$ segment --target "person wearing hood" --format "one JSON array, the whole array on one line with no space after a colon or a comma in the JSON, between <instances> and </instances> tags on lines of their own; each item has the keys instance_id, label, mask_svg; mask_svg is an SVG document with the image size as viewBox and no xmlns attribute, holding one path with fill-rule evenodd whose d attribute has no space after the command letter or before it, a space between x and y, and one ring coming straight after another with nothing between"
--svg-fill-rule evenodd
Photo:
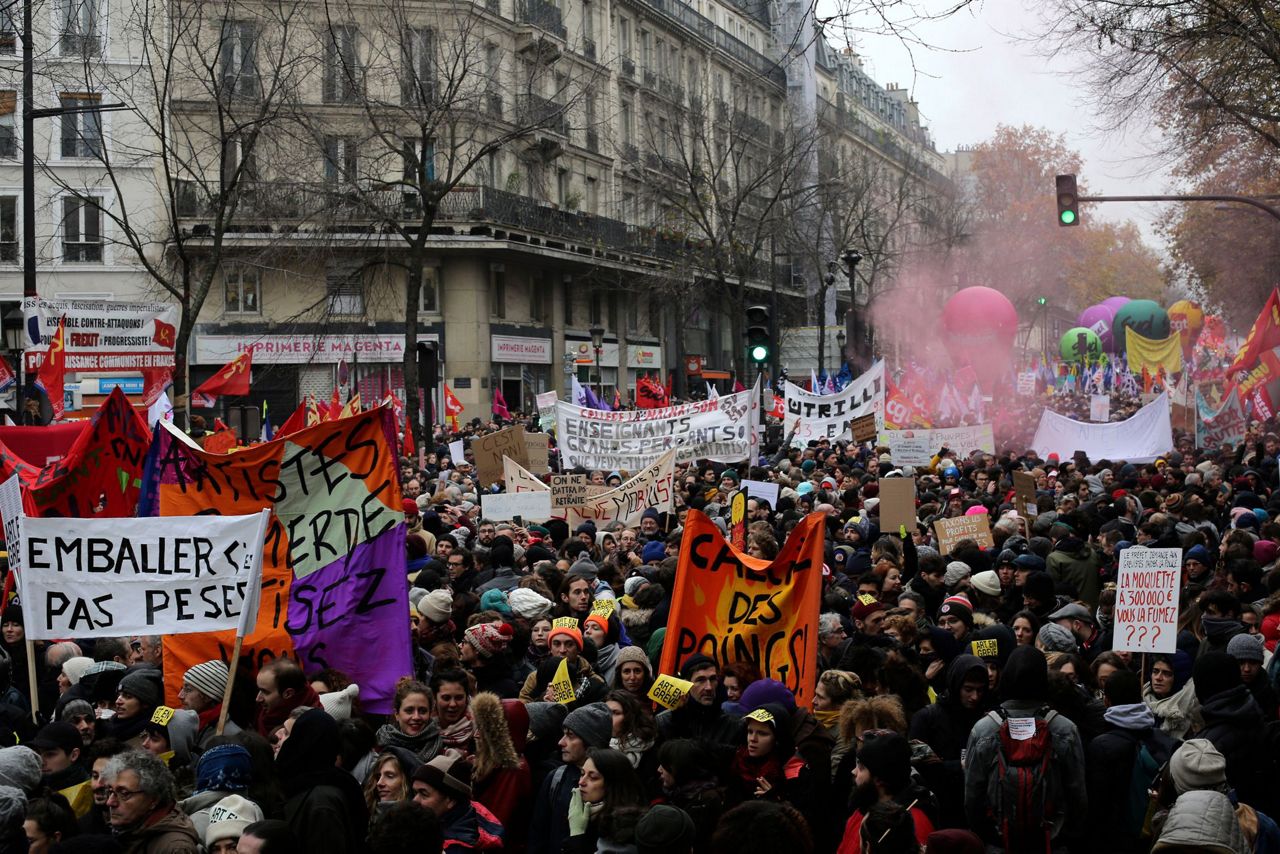
<instances>
[{"instance_id":1,"label":"person wearing hood","mask_svg":"<svg viewBox=\"0 0 1280 854\"><path fill-rule=\"evenodd\" d=\"M940 825L948 827L964 827L964 792L965 774L962 759L972 729L993 705L987 666L980 657L963 653L953 660L947 670L947 687L937 702L917 711L910 720L909 739L927 744L941 762L942 768L935 778L938 783L935 791L940 807Z\"/></svg>"},{"instance_id":2,"label":"person wearing hood","mask_svg":"<svg viewBox=\"0 0 1280 854\"><path fill-rule=\"evenodd\" d=\"M1098 849L1121 853L1146 851L1141 837L1148 804L1132 802L1130 795L1130 781L1134 773L1149 773L1154 781L1160 767L1171 758L1176 747L1175 741L1157 727L1154 714L1141 700L1141 681L1138 675L1129 671L1121 671L1111 675L1104 687L1106 729L1092 740L1087 748L1088 787L1090 802L1089 829Z\"/></svg>"},{"instance_id":3,"label":"person wearing hood","mask_svg":"<svg viewBox=\"0 0 1280 854\"><path fill-rule=\"evenodd\" d=\"M1226 795L1215 791L1197 790L1181 795L1170 810L1160 834L1151 850L1155 852L1196 852L1200 854L1248 854L1252 849L1247 845L1232 803Z\"/></svg>"},{"instance_id":4,"label":"person wearing hood","mask_svg":"<svg viewBox=\"0 0 1280 854\"><path fill-rule=\"evenodd\" d=\"M189 767L192 763L192 754L198 721L196 713L185 709L177 710L162 705L157 707L143 729L142 748L166 761L175 773L181 769Z\"/></svg>"},{"instance_id":5,"label":"person wearing hood","mask_svg":"<svg viewBox=\"0 0 1280 854\"><path fill-rule=\"evenodd\" d=\"M593 668L607 685L612 685L618 664L619 649L619 622L616 614L605 616L594 612L581 622L583 638L595 644L597 657Z\"/></svg>"},{"instance_id":6,"label":"person wearing hood","mask_svg":"<svg viewBox=\"0 0 1280 854\"><path fill-rule=\"evenodd\" d=\"M1225 590L1210 590L1200 597L1199 604L1202 611L1201 622L1203 637L1197 655L1197 660L1209 651L1225 652L1231 639L1247 630L1241 620L1241 607L1238 599Z\"/></svg>"},{"instance_id":7,"label":"person wearing hood","mask_svg":"<svg viewBox=\"0 0 1280 854\"><path fill-rule=\"evenodd\" d=\"M480 578L481 582L474 590L480 596L491 590L499 590L508 593L518 586L520 578L515 569L515 546L511 539L504 535L494 536L488 558L488 578Z\"/></svg>"},{"instance_id":8,"label":"person wearing hood","mask_svg":"<svg viewBox=\"0 0 1280 854\"><path fill-rule=\"evenodd\" d=\"M1269 722L1277 720L1277 714L1280 700L1264 668L1264 647L1261 635L1249 634L1240 634L1231 638L1227 647L1227 652L1238 664L1242 681L1262 710L1264 719Z\"/></svg>"},{"instance_id":9,"label":"person wearing hood","mask_svg":"<svg viewBox=\"0 0 1280 854\"><path fill-rule=\"evenodd\" d=\"M1195 662L1193 673L1196 696L1200 703L1204 725L1193 737L1210 740L1226 759L1228 779L1241 799L1271 814L1275 814L1275 788L1269 776L1273 758L1266 748L1263 713L1241 679L1239 666L1230 655L1220 652L1207 652Z\"/></svg>"},{"instance_id":10,"label":"person wearing hood","mask_svg":"<svg viewBox=\"0 0 1280 854\"><path fill-rule=\"evenodd\" d=\"M191 820L199 837L203 839L209 823L211 809L225 798L234 795L247 796L253 777L252 761L248 749L238 744L219 744L202 752L196 764L195 775L195 787L192 795L180 802L180 808Z\"/></svg>"},{"instance_id":11,"label":"person wearing hood","mask_svg":"<svg viewBox=\"0 0 1280 854\"><path fill-rule=\"evenodd\" d=\"M946 679L947 669L952 661L961 653L963 648L952 632L936 626L928 626L926 631L920 635L917 644L921 664L924 668L924 675L937 694L946 689ZM846 653L846 658L841 663L840 668L844 670L855 670L847 662L850 656Z\"/></svg>"},{"instance_id":12,"label":"person wearing hood","mask_svg":"<svg viewBox=\"0 0 1280 854\"><path fill-rule=\"evenodd\" d=\"M393 700L393 720L377 729L376 743L379 748L397 747L412 752L424 763L438 755L443 747L439 725L434 715L434 696L429 686L423 683L403 678L397 685Z\"/></svg>"},{"instance_id":13,"label":"person wearing hood","mask_svg":"<svg viewBox=\"0 0 1280 854\"><path fill-rule=\"evenodd\" d=\"M530 726L530 717L527 705L518 700L502 699L491 693L480 693L472 700L472 711L476 729L476 752L473 758L472 783L474 799L488 809L504 827L503 846L506 851L523 850L527 836L533 792L531 769L525 756Z\"/></svg>"},{"instance_id":14,"label":"person wearing hood","mask_svg":"<svg viewBox=\"0 0 1280 854\"><path fill-rule=\"evenodd\" d=\"M1057 519L1050 528L1050 536L1054 543L1053 550L1046 560L1047 570L1056 583L1065 583L1075 590L1078 598L1092 611L1097 605L1101 589L1101 577L1099 573L1103 560L1078 532L1083 530L1081 519L1074 515Z\"/></svg>"},{"instance_id":15,"label":"person wearing hood","mask_svg":"<svg viewBox=\"0 0 1280 854\"><path fill-rule=\"evenodd\" d=\"M816 833L819 824L816 807L819 800L815 795L815 775L803 758L795 751L791 736L791 715L781 704L767 703L750 712L742 719L739 729L739 745L735 750L727 777L726 802L729 807L751 800L764 800L787 803L802 813Z\"/></svg>"},{"instance_id":16,"label":"person wearing hood","mask_svg":"<svg viewBox=\"0 0 1280 854\"><path fill-rule=\"evenodd\" d=\"M302 850L352 854L362 850L368 822L368 812L360 786L351 775L336 766L340 744L337 721L320 709L310 709L291 721L291 727L276 756L275 765L285 797L283 818L300 842Z\"/></svg>"},{"instance_id":17,"label":"person wearing hood","mask_svg":"<svg viewBox=\"0 0 1280 854\"><path fill-rule=\"evenodd\" d=\"M981 718L971 730L965 755L965 809L968 826L992 845L1002 845L1001 822L1017 818L995 814L996 806L1001 803L1001 781L997 768L1001 760L1001 729L1005 719L1030 718L1046 723L1052 744L1049 773L1057 777L1061 797L1054 812L1047 818L1052 822L1048 831L1051 839L1070 839L1079 835L1087 814L1088 806L1083 745L1076 724L1060 714L1043 715L1043 709L1049 692L1047 663L1043 652L1031 646L1019 646L1011 654L1001 677L1001 702L999 710Z\"/></svg>"},{"instance_id":18,"label":"person wearing hood","mask_svg":"<svg viewBox=\"0 0 1280 854\"><path fill-rule=\"evenodd\" d=\"M176 805L176 789L172 774L161 760L144 751L128 751L111 759L104 768L101 776L104 785L108 788L107 803L112 836L129 854L200 854L201 842L190 819Z\"/></svg>"},{"instance_id":19,"label":"person wearing hood","mask_svg":"<svg viewBox=\"0 0 1280 854\"><path fill-rule=\"evenodd\" d=\"M1192 677L1192 660L1190 654L1178 649L1173 655L1157 654L1153 656L1149 679L1143 690L1143 701L1151 709L1162 731L1177 740L1185 739L1190 733L1204 727Z\"/></svg>"},{"instance_id":20,"label":"person wearing hood","mask_svg":"<svg viewBox=\"0 0 1280 854\"><path fill-rule=\"evenodd\" d=\"M868 813L879 804L892 803L901 805L909 810L917 844L924 847L935 827L923 805L928 793L912 783L911 748L904 735L890 731L876 731L866 735L858 753L855 769L855 787L852 799L854 810L847 822L837 854L860 854L865 851L861 831L863 822Z\"/></svg>"},{"instance_id":21,"label":"person wearing hood","mask_svg":"<svg viewBox=\"0 0 1280 854\"><path fill-rule=\"evenodd\" d=\"M1254 807L1239 800L1227 781L1225 757L1209 742L1202 739L1190 739L1179 746L1170 760L1160 788L1157 809L1152 818L1153 827L1160 828L1167 822L1169 811L1177 801L1189 792L1208 791L1227 796L1231 801L1244 838L1246 852L1280 851L1280 829L1272 818Z\"/></svg>"},{"instance_id":22,"label":"person wearing hood","mask_svg":"<svg viewBox=\"0 0 1280 854\"><path fill-rule=\"evenodd\" d=\"M160 671L147 665L129 669L119 682L114 706L115 714L108 722L106 734L133 747L142 748L145 729L153 714L163 701L163 689Z\"/></svg>"},{"instance_id":23,"label":"person wearing hood","mask_svg":"<svg viewBox=\"0 0 1280 854\"><path fill-rule=\"evenodd\" d=\"M413 778L413 800L437 816L443 832L443 850L449 852L467 850L495 850L503 848L504 827L489 810L473 798L471 765L463 759L440 755L417 770Z\"/></svg>"}]
</instances>

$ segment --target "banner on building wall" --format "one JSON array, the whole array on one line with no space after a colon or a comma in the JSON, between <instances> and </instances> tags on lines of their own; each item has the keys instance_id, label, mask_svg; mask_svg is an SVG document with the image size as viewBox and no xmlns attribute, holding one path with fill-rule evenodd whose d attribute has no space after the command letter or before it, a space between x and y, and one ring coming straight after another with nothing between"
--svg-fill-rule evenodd
<instances>
[{"instance_id":1,"label":"banner on building wall","mask_svg":"<svg viewBox=\"0 0 1280 854\"><path fill-rule=\"evenodd\" d=\"M50 342L64 317L66 366L67 371L124 372L174 368L176 335L179 319L178 307L173 304L157 302L119 302L112 300L47 299L28 296L23 300L25 361L27 372L36 370L43 361Z\"/></svg>"},{"instance_id":2,"label":"banner on building wall","mask_svg":"<svg viewBox=\"0 0 1280 854\"><path fill-rule=\"evenodd\" d=\"M818 440L839 441L850 441L850 422L858 416L875 414L877 430L884 430L885 365L883 360L878 360L875 364L838 393L826 395L813 393L788 381L784 383L786 414L783 421L786 432L796 429L792 441L792 447L807 447L809 442Z\"/></svg>"}]
</instances>

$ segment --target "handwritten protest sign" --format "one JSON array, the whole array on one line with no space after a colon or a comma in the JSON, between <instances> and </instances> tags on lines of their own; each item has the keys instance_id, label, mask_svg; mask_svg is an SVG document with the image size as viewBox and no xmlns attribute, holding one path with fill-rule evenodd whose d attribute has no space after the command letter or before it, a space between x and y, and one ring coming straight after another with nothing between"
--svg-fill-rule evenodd
<instances>
[{"instance_id":1,"label":"handwritten protest sign","mask_svg":"<svg viewBox=\"0 0 1280 854\"><path fill-rule=\"evenodd\" d=\"M20 479L19 475L13 475L0 484L0 517L3 521L3 532L8 551L8 564L11 572L21 573L22 568L21 555L23 513Z\"/></svg>"},{"instance_id":2,"label":"handwritten protest sign","mask_svg":"<svg viewBox=\"0 0 1280 854\"><path fill-rule=\"evenodd\" d=\"M596 522L619 521L628 526L638 525L645 510L652 508L661 513L671 510L674 493L674 472L676 452L672 450L641 470L637 475L619 486L590 497L583 503L564 507L565 518L572 530L588 519Z\"/></svg>"},{"instance_id":3,"label":"handwritten protest sign","mask_svg":"<svg viewBox=\"0 0 1280 854\"><path fill-rule=\"evenodd\" d=\"M1247 419L1238 394L1234 393L1227 395L1217 410L1213 409L1197 389L1196 395L1198 414L1196 421L1196 444L1197 448L1219 449L1226 445L1236 446L1244 440L1247 427Z\"/></svg>"},{"instance_id":4,"label":"handwritten protest sign","mask_svg":"<svg viewBox=\"0 0 1280 854\"><path fill-rule=\"evenodd\" d=\"M867 414L852 419L850 426L850 431L854 442L859 444L875 440L878 434L875 414Z\"/></svg>"},{"instance_id":5,"label":"handwritten protest sign","mask_svg":"<svg viewBox=\"0 0 1280 854\"><path fill-rule=\"evenodd\" d=\"M935 520L935 531L939 541L938 550L944 556L950 553L956 544L963 539L973 539L981 548L993 548L994 544L990 529L989 520L986 512L971 515Z\"/></svg>"},{"instance_id":6,"label":"handwritten protest sign","mask_svg":"<svg viewBox=\"0 0 1280 854\"><path fill-rule=\"evenodd\" d=\"M1038 512L1035 477L1029 472L1015 471L1012 476L1015 493L1014 505L1017 512L1031 518L1038 516Z\"/></svg>"},{"instance_id":7,"label":"handwritten protest sign","mask_svg":"<svg viewBox=\"0 0 1280 854\"><path fill-rule=\"evenodd\" d=\"M917 525L916 508L916 491L914 478L893 477L879 479L879 492L880 530L887 532L896 532L904 525L908 532L913 531Z\"/></svg>"},{"instance_id":8,"label":"handwritten protest sign","mask_svg":"<svg viewBox=\"0 0 1280 854\"><path fill-rule=\"evenodd\" d=\"M994 455L994 437L991 423L964 427L886 431L885 437L894 465L927 466L939 449L945 447L966 456L975 450Z\"/></svg>"},{"instance_id":9,"label":"handwritten protest sign","mask_svg":"<svg viewBox=\"0 0 1280 854\"><path fill-rule=\"evenodd\" d=\"M538 491L523 491L481 495L482 514L485 519L496 521L520 519L524 521L542 522L552 517L550 489Z\"/></svg>"},{"instance_id":10,"label":"handwritten protest sign","mask_svg":"<svg viewBox=\"0 0 1280 854\"><path fill-rule=\"evenodd\" d=\"M478 478L481 484L486 487L502 481L504 473L502 460L504 456L509 457L523 467L528 467L528 458L524 430L522 426L514 426L472 439L471 446Z\"/></svg>"},{"instance_id":11,"label":"handwritten protest sign","mask_svg":"<svg viewBox=\"0 0 1280 854\"><path fill-rule=\"evenodd\" d=\"M349 674L361 687L361 706L374 714L389 714L396 681L413 670L406 616L409 608L404 570L405 529L395 453L396 421L390 408L384 406L347 418L324 422L229 455L213 455L191 445L167 423L158 431L141 508L143 515L191 517L208 514L237 515L272 509L263 555L262 602L255 629L244 639L248 670L279 656L296 657L309 672L332 666ZM215 658L228 662L234 639L230 632L166 636L164 646L167 697L176 698L183 673L192 665Z\"/></svg>"},{"instance_id":12,"label":"handwritten protest sign","mask_svg":"<svg viewBox=\"0 0 1280 854\"><path fill-rule=\"evenodd\" d=\"M509 457L504 456L503 460L505 489L508 493L521 492L550 492L550 487L532 473L518 464Z\"/></svg>"},{"instance_id":13,"label":"handwritten protest sign","mask_svg":"<svg viewBox=\"0 0 1280 854\"><path fill-rule=\"evenodd\" d=\"M1114 650L1149 653L1173 653L1176 649L1176 642L1182 560L1182 551L1176 548L1153 549L1142 547L1131 547L1121 552L1117 581L1117 594L1115 608Z\"/></svg>"},{"instance_id":14,"label":"handwritten protest sign","mask_svg":"<svg viewBox=\"0 0 1280 854\"><path fill-rule=\"evenodd\" d=\"M576 701L576 694L573 683L568 671L567 659L561 659L553 678L549 685L549 692L552 702L560 704L567 704Z\"/></svg>"},{"instance_id":15,"label":"handwritten protest sign","mask_svg":"<svg viewBox=\"0 0 1280 854\"><path fill-rule=\"evenodd\" d=\"M1017 383L1017 394L1021 396L1030 396L1035 394L1036 376L1034 372L1024 372L1018 374Z\"/></svg>"},{"instance_id":16,"label":"handwritten protest sign","mask_svg":"<svg viewBox=\"0 0 1280 854\"><path fill-rule=\"evenodd\" d=\"M590 495L588 477L584 475L572 474L564 474L550 476L550 486L552 498L552 512L559 518L563 518L566 507L584 503Z\"/></svg>"},{"instance_id":17,"label":"handwritten protest sign","mask_svg":"<svg viewBox=\"0 0 1280 854\"><path fill-rule=\"evenodd\" d=\"M817 625L821 595L825 515L812 513L792 530L775 561L757 560L730 546L710 519L698 510L691 510L686 519L659 672L672 673L694 652L710 656L720 668L739 661L750 661L764 676L783 682L794 694L799 705L811 706L817 674Z\"/></svg>"},{"instance_id":18,"label":"handwritten protest sign","mask_svg":"<svg viewBox=\"0 0 1280 854\"><path fill-rule=\"evenodd\" d=\"M80 519L71 527L60 519L26 518L22 524L22 571L20 581L28 635L37 641L71 637L91 638L235 630L246 604L255 602L254 586L261 580L260 563L266 520L261 513L241 516L204 516L192 518Z\"/></svg>"},{"instance_id":19,"label":"handwritten protest sign","mask_svg":"<svg viewBox=\"0 0 1280 854\"><path fill-rule=\"evenodd\" d=\"M549 435L545 433L530 433L526 432L524 436L526 447L526 453L528 462L527 467L536 474L545 474L549 469Z\"/></svg>"}]
</instances>

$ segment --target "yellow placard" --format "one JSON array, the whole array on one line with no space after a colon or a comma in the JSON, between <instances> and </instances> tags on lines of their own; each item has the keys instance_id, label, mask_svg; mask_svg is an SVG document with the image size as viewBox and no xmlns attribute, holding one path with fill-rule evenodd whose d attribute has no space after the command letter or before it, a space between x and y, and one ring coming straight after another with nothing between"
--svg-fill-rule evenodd
<instances>
[{"instance_id":1,"label":"yellow placard","mask_svg":"<svg viewBox=\"0 0 1280 854\"><path fill-rule=\"evenodd\" d=\"M561 617L553 620L552 625L552 629L564 628L577 629L579 628L579 619L572 617Z\"/></svg>"},{"instance_id":2,"label":"yellow placard","mask_svg":"<svg viewBox=\"0 0 1280 854\"><path fill-rule=\"evenodd\" d=\"M607 619L612 616L616 609L616 600L609 598L599 599L593 601L590 614L602 616Z\"/></svg>"},{"instance_id":3,"label":"yellow placard","mask_svg":"<svg viewBox=\"0 0 1280 854\"><path fill-rule=\"evenodd\" d=\"M649 699L668 709L674 709L682 704L693 686L692 682L674 677L667 674L659 674L647 695Z\"/></svg>"},{"instance_id":4,"label":"yellow placard","mask_svg":"<svg viewBox=\"0 0 1280 854\"><path fill-rule=\"evenodd\" d=\"M775 722L774 716L765 709L761 708L748 713L745 717L752 720L762 723L767 723L771 724Z\"/></svg>"},{"instance_id":5,"label":"yellow placard","mask_svg":"<svg viewBox=\"0 0 1280 854\"><path fill-rule=\"evenodd\" d=\"M93 797L91 781L86 781L63 789L57 792L66 798L77 818L82 817L87 814L93 805Z\"/></svg>"},{"instance_id":6,"label":"yellow placard","mask_svg":"<svg viewBox=\"0 0 1280 854\"><path fill-rule=\"evenodd\" d=\"M858 596L858 600L861 604L869 606L877 603L878 602L877 598L867 593L864 593Z\"/></svg>"},{"instance_id":7,"label":"yellow placard","mask_svg":"<svg viewBox=\"0 0 1280 854\"><path fill-rule=\"evenodd\" d=\"M149 722L155 724L162 726L167 726L175 714L175 709L165 706L158 706L155 710Z\"/></svg>"},{"instance_id":8,"label":"yellow placard","mask_svg":"<svg viewBox=\"0 0 1280 854\"><path fill-rule=\"evenodd\" d=\"M972 655L979 657L996 657L999 653L998 641L994 639L984 639L971 641Z\"/></svg>"},{"instance_id":9,"label":"yellow placard","mask_svg":"<svg viewBox=\"0 0 1280 854\"><path fill-rule=\"evenodd\" d=\"M561 660L554 677L550 684L551 697L552 701L561 704L572 703L577 699L573 684L568 671L567 660Z\"/></svg>"}]
</instances>

